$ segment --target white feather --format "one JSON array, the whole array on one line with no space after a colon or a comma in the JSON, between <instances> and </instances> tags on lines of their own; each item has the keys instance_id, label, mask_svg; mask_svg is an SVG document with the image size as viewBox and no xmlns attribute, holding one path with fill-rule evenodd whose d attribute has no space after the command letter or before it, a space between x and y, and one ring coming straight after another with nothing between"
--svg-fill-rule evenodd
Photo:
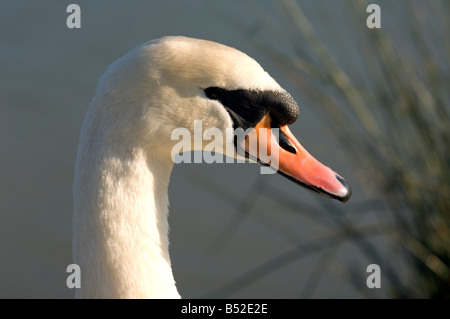
<instances>
[{"instance_id":1,"label":"white feather","mask_svg":"<svg viewBox=\"0 0 450 319\"><path fill-rule=\"evenodd\" d=\"M171 268L168 235L168 186L172 168L171 149L175 142L170 139L173 128L183 127L193 130L194 120L203 120L203 130L215 126L223 131L232 127L232 121L225 109L218 102L205 98L203 89L214 85L229 89L283 90L261 67L257 62L238 50L213 42L182 37L166 37L143 44L134 49L111 65L101 79L82 126L74 179L74 242L73 246L74 262L81 267L81 288L77 290L76 296L84 298L179 298Z\"/></svg>"}]
</instances>

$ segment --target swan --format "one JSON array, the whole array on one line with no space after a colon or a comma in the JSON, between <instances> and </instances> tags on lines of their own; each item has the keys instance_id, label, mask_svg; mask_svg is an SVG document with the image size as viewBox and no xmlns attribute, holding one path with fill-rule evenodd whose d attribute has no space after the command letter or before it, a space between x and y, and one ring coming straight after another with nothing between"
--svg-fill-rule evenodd
<instances>
[{"instance_id":1,"label":"swan","mask_svg":"<svg viewBox=\"0 0 450 319\"><path fill-rule=\"evenodd\" d=\"M81 286L74 295L78 298L179 298L171 266L168 235L168 187L173 163L171 151L176 141L170 137L174 129L182 127L192 131L194 120L202 120L203 129L217 128L223 131L232 128L279 128L279 139L266 138L267 144L275 147L279 162L278 173L317 193L345 202L351 195L350 187L343 178L316 160L304 149L288 128L299 116L298 106L292 97L253 59L236 49L210 41L177 36L168 36L139 45L110 65L100 79L82 125L74 174L73 191L74 208L73 225L73 260L81 269ZM250 154L246 144L225 136L221 144L245 152L248 158L258 161L258 153Z\"/></svg>"}]
</instances>

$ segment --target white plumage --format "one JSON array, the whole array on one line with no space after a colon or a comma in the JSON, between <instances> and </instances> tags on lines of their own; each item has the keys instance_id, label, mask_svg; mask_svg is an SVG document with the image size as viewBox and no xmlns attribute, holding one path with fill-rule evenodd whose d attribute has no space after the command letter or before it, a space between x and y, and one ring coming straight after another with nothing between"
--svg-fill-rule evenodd
<instances>
[{"instance_id":1,"label":"white plumage","mask_svg":"<svg viewBox=\"0 0 450 319\"><path fill-rule=\"evenodd\" d=\"M76 296L86 298L179 298L171 267L168 236L168 187L173 164L171 152L177 141L170 138L175 128L186 128L194 132L194 120L202 120L202 129L217 128L223 133L239 125L254 127L258 138L264 140L279 163L279 173L317 193L345 202L350 198L351 188L341 177L312 157L301 145L286 126L298 117L298 105L262 68L256 61L238 50L209 41L180 37L166 37L140 45L112 64L101 78L82 127L75 171L74 187L74 261L81 268L81 288L76 290ZM221 145L216 143L216 151L233 149L236 143L232 135L225 135ZM281 140L259 133L261 128L268 128L269 135L273 127L279 128ZM219 98L215 94L226 94Z\"/></svg>"},{"instance_id":2,"label":"white plumage","mask_svg":"<svg viewBox=\"0 0 450 319\"><path fill-rule=\"evenodd\" d=\"M229 89L283 90L261 67L257 62L238 50L212 42L182 37L166 37L139 46L112 64L101 78L82 127L74 179L74 262L81 267L81 289L77 289L76 296L86 298L179 298L172 272L168 246L168 185L173 164L170 154L174 142L170 139L172 130L178 127L193 129L194 120L203 120L203 130L213 126L223 130L232 127L232 120L219 101L207 99L202 90L213 85Z\"/></svg>"}]
</instances>

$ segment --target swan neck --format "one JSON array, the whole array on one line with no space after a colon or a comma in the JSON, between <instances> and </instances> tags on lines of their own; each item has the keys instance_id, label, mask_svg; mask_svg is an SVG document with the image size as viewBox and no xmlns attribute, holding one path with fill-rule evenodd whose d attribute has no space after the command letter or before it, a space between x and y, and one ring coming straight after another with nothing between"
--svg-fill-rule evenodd
<instances>
[{"instance_id":1,"label":"swan neck","mask_svg":"<svg viewBox=\"0 0 450 319\"><path fill-rule=\"evenodd\" d=\"M110 298L179 298L172 272L169 251L168 230L168 187L172 165L172 161L158 159L138 148L120 146L106 149L79 151L74 186L75 213L74 218L74 258L81 270L81 289L77 289L77 297Z\"/></svg>"}]
</instances>

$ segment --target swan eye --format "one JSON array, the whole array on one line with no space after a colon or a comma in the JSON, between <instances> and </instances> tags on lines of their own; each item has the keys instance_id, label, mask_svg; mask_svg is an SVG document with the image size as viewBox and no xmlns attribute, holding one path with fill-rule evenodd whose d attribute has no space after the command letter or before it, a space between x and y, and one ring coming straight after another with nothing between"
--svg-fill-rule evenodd
<instances>
[{"instance_id":1,"label":"swan eye","mask_svg":"<svg viewBox=\"0 0 450 319\"><path fill-rule=\"evenodd\" d=\"M220 100L220 96L221 98L224 94L226 90L223 89L218 87L209 87L204 90L206 96L210 99L216 100Z\"/></svg>"}]
</instances>

